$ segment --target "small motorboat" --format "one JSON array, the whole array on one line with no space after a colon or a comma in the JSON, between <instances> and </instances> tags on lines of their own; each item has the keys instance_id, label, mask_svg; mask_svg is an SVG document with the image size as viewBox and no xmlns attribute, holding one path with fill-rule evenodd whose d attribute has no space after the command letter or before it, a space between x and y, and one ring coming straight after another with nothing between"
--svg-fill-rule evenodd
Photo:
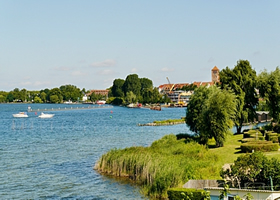
<instances>
[{"instance_id":1,"label":"small motorboat","mask_svg":"<svg viewBox=\"0 0 280 200\"><path fill-rule=\"evenodd\" d=\"M20 112L16 114L13 114L13 117L20 118L28 117L28 115L24 112Z\"/></svg>"},{"instance_id":2,"label":"small motorboat","mask_svg":"<svg viewBox=\"0 0 280 200\"><path fill-rule=\"evenodd\" d=\"M47 114L42 112L38 117L41 118L51 118L55 115L53 114Z\"/></svg>"}]
</instances>

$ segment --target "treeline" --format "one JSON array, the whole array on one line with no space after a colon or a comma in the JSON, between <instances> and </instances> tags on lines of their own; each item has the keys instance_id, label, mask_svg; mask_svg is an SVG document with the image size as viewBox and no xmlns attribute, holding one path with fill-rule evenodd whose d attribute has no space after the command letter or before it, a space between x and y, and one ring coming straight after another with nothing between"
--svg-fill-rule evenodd
<instances>
[{"instance_id":1,"label":"treeline","mask_svg":"<svg viewBox=\"0 0 280 200\"><path fill-rule=\"evenodd\" d=\"M268 111L273 120L277 124L279 124L280 118L280 70L277 66L276 71L268 72L265 70L258 75L247 60L239 60L233 70L228 67L220 71L220 82L215 85L208 88L206 87L200 87L194 90L194 94L191 96L190 101L187 107L186 118L186 123L189 127L191 131L195 132L200 138L200 143L207 144L208 139L213 138L215 139L217 148L223 146L227 134L232 127L235 126L238 134L240 134L244 123L254 123L258 119L256 111L259 110L264 111Z\"/></svg>"},{"instance_id":2,"label":"treeline","mask_svg":"<svg viewBox=\"0 0 280 200\"><path fill-rule=\"evenodd\" d=\"M16 88L12 91L8 92L2 91L0 91L0 103L23 102L44 103L61 103L64 101L77 101L82 100L82 97L89 92L84 89L80 90L80 89L73 85L63 85L58 88L39 90L41 91L29 91L25 89L22 89Z\"/></svg>"},{"instance_id":3,"label":"treeline","mask_svg":"<svg viewBox=\"0 0 280 200\"><path fill-rule=\"evenodd\" d=\"M116 79L113 81L113 85L110 89L108 103L116 104L117 105L124 104L137 103L135 102L142 103L169 103L170 101L169 96L160 94L158 88L154 87L153 84L152 80L151 80L147 78L139 78L137 74L131 74L127 76L125 80L123 79Z\"/></svg>"},{"instance_id":4,"label":"treeline","mask_svg":"<svg viewBox=\"0 0 280 200\"><path fill-rule=\"evenodd\" d=\"M63 85L59 87L50 89L46 89L38 91L30 91L23 89L16 88L12 91L8 92L0 91L0 103L9 103L14 102L19 103L23 102L42 103L60 103L71 100L71 101L76 102L82 101L83 96L88 95L89 101L94 102L98 100L106 100L108 103L118 105L122 104L139 103L169 103L170 101L167 95L160 94L157 88L153 86L152 80L145 78L139 78L137 74L132 74L127 76L125 80L123 79L115 79L112 86L108 89L109 91L108 96L92 93L84 88L82 90L74 85Z\"/></svg>"}]
</instances>

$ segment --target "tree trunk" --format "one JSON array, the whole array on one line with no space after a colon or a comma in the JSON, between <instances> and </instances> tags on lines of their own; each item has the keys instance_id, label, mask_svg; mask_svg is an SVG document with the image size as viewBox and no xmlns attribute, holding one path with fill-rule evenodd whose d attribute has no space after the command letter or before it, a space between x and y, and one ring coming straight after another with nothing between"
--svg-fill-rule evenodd
<instances>
[{"instance_id":1,"label":"tree trunk","mask_svg":"<svg viewBox=\"0 0 280 200\"><path fill-rule=\"evenodd\" d=\"M241 134L242 125L240 126L236 125L236 126L237 133L235 134Z\"/></svg>"}]
</instances>

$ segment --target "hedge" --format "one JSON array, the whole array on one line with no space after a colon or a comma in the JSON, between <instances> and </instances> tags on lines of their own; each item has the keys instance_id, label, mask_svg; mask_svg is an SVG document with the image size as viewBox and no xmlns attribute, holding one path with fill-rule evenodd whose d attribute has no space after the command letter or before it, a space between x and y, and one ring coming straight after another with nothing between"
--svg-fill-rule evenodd
<instances>
[{"instance_id":1,"label":"hedge","mask_svg":"<svg viewBox=\"0 0 280 200\"><path fill-rule=\"evenodd\" d=\"M278 151L279 146L278 143L272 143L272 141L253 141L255 142L251 142L243 143L241 146L241 151L244 153L249 153L253 151L253 150L256 151L268 152L271 151Z\"/></svg>"},{"instance_id":2,"label":"hedge","mask_svg":"<svg viewBox=\"0 0 280 200\"><path fill-rule=\"evenodd\" d=\"M266 135L265 139L269 141L271 141L275 143L278 142L278 134L274 132L268 131L270 132L266 133Z\"/></svg>"},{"instance_id":3,"label":"hedge","mask_svg":"<svg viewBox=\"0 0 280 200\"><path fill-rule=\"evenodd\" d=\"M206 191L202 189L183 188L172 188L167 190L168 198L170 200L177 200L188 199L203 200L210 195L209 192Z\"/></svg>"}]
</instances>

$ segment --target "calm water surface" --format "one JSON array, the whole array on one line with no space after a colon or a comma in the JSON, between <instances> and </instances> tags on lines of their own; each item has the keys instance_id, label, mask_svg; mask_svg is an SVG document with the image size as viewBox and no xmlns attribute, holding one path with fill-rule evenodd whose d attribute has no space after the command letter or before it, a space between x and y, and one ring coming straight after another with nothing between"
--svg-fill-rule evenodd
<instances>
[{"instance_id":1,"label":"calm water surface","mask_svg":"<svg viewBox=\"0 0 280 200\"><path fill-rule=\"evenodd\" d=\"M0 199L87 199L146 199L140 193L138 188L132 185L103 176L96 172L93 167L102 154L113 148L123 148L133 146L148 146L154 141L167 134L173 133L175 134L188 132L186 125L150 127L137 126L138 123L148 123L155 120L172 119L179 118L185 115L185 108L167 108L160 111L154 111L147 109L131 109L120 107L116 107L93 109L53 111L45 112L56 114L52 119L41 119L33 112L28 113L29 118L13 118L12 114L22 111L27 111L28 105L33 109L42 109L78 107L87 107L84 105L79 105L19 104L13 105L0 103Z\"/></svg>"}]
</instances>

